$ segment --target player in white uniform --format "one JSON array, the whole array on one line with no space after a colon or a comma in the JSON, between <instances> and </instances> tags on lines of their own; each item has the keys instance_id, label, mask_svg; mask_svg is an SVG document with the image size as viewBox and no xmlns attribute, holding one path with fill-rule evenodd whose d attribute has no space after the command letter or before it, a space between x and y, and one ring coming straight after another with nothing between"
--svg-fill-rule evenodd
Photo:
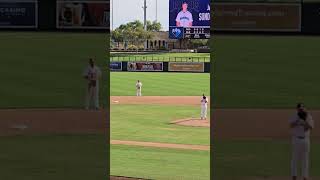
<instances>
[{"instance_id":1,"label":"player in white uniform","mask_svg":"<svg viewBox=\"0 0 320 180\"><path fill-rule=\"evenodd\" d=\"M203 97L201 101L201 120L206 120L207 116L207 109L208 105L207 107L208 101L206 97L206 96L203 95Z\"/></svg>"},{"instance_id":2,"label":"player in white uniform","mask_svg":"<svg viewBox=\"0 0 320 180\"><path fill-rule=\"evenodd\" d=\"M314 123L312 117L305 109L303 104L299 103L297 106L297 112L294 116L294 117L290 119L290 126L292 130L292 151L291 172L292 180L297 180L297 176L298 174L297 170L298 166L298 163L301 163L302 173L304 180L307 180L309 176L309 163L310 141L310 132L313 128L314 127Z\"/></svg>"},{"instance_id":3,"label":"player in white uniform","mask_svg":"<svg viewBox=\"0 0 320 180\"><path fill-rule=\"evenodd\" d=\"M139 79L136 84L136 96L142 96L141 92L142 90L142 84Z\"/></svg>"},{"instance_id":4,"label":"player in white uniform","mask_svg":"<svg viewBox=\"0 0 320 180\"><path fill-rule=\"evenodd\" d=\"M193 23L193 19L192 15L188 10L188 5L185 1L182 5L182 11L179 12L176 18L176 26L181 27L191 27Z\"/></svg>"},{"instance_id":5,"label":"player in white uniform","mask_svg":"<svg viewBox=\"0 0 320 180\"><path fill-rule=\"evenodd\" d=\"M85 109L89 109L91 104L93 103L94 109L98 110L99 108L99 79L101 76L101 72L100 68L95 65L95 62L93 58L90 58L88 67L86 67L83 73L83 77L87 80L88 84L86 91L85 104Z\"/></svg>"}]
</instances>

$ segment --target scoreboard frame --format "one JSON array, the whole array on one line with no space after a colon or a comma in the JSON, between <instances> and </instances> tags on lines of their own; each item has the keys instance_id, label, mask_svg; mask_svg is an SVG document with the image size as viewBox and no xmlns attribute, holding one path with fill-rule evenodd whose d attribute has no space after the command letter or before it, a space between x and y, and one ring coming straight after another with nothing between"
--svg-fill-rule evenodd
<instances>
[{"instance_id":1,"label":"scoreboard frame","mask_svg":"<svg viewBox=\"0 0 320 180\"><path fill-rule=\"evenodd\" d=\"M211 13L210 8L210 0L169 0L169 38L172 39L210 39L210 25L211 21L210 16ZM192 22L192 26L188 27L184 26L177 26L176 22L176 18L179 13L180 13L182 9L181 5L185 2L187 2L188 6L188 12L186 13L190 12L193 20ZM190 19L190 15L189 17L185 17ZM189 6L190 3L190 8Z\"/></svg>"}]
</instances>

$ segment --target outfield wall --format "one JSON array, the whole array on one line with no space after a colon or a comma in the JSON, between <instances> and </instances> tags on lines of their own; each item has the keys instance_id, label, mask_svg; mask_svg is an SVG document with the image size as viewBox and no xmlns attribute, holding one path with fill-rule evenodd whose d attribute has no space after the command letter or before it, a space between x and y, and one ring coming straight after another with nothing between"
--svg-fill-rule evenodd
<instances>
[{"instance_id":1,"label":"outfield wall","mask_svg":"<svg viewBox=\"0 0 320 180\"><path fill-rule=\"evenodd\" d=\"M319 11L320 7L320 2L300 2L288 3L278 2L274 3L256 2L214 2L213 18L213 30L216 32L267 32L271 33L278 32L285 33L308 34L320 34L320 15Z\"/></svg>"},{"instance_id":2,"label":"outfield wall","mask_svg":"<svg viewBox=\"0 0 320 180\"><path fill-rule=\"evenodd\" d=\"M142 61L138 62L120 61L114 61L110 62L109 67L110 71L114 71L139 72L182 72L201 73L210 73L210 62L158 62Z\"/></svg>"}]
</instances>

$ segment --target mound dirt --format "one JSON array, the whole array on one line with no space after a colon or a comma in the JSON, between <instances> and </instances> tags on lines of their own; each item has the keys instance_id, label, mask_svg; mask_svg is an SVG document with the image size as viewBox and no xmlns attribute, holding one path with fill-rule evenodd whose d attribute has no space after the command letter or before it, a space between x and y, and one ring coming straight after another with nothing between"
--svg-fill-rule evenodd
<instances>
[{"instance_id":1,"label":"mound dirt","mask_svg":"<svg viewBox=\"0 0 320 180\"><path fill-rule=\"evenodd\" d=\"M191 118L187 119L183 119L172 121L171 124L175 124L183 126L199 127L210 127L210 121L208 120L204 120L198 119Z\"/></svg>"}]
</instances>

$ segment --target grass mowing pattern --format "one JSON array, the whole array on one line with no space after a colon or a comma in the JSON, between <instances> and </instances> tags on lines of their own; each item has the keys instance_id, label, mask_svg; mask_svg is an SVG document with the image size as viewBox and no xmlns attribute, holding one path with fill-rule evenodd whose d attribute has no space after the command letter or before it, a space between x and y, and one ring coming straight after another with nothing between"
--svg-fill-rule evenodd
<instances>
[{"instance_id":1,"label":"grass mowing pattern","mask_svg":"<svg viewBox=\"0 0 320 180\"><path fill-rule=\"evenodd\" d=\"M206 180L210 179L210 151L198 151L182 150L164 149L154 148L132 147L116 145L111 145L111 175L117 175L133 177L147 178L161 180L196 180Z\"/></svg>"},{"instance_id":2,"label":"grass mowing pattern","mask_svg":"<svg viewBox=\"0 0 320 180\"><path fill-rule=\"evenodd\" d=\"M62 33L24 32L0 32L1 63L0 68L1 73L0 80L3 86L0 90L0 108L19 107L27 108L32 107L83 107L86 83L82 76L83 70L87 65L89 57L96 57L97 64L101 67L104 72L106 71L105 59L107 39L106 34L99 33L95 34L87 33ZM101 102L108 93L102 90ZM102 83L108 78L106 73L103 73Z\"/></svg>"},{"instance_id":3,"label":"grass mowing pattern","mask_svg":"<svg viewBox=\"0 0 320 180\"><path fill-rule=\"evenodd\" d=\"M222 108L247 108L251 107L258 108L292 108L297 102L302 101L310 108L320 108L320 99L319 95L320 87L319 80L320 74L318 68L320 65L320 51L317 49L320 42L320 37L288 36L287 37L281 36L221 36L217 35L211 45L214 43L214 52L216 64L215 73L216 77L214 83L215 88L214 90L215 106Z\"/></svg>"},{"instance_id":4,"label":"grass mowing pattern","mask_svg":"<svg viewBox=\"0 0 320 180\"><path fill-rule=\"evenodd\" d=\"M201 96L203 93L209 96L210 92L210 75L207 73L161 73L139 72L111 72L111 84L110 88L111 96L135 96L136 92L135 85L137 80L141 80L143 84L142 91L142 95L147 96Z\"/></svg>"},{"instance_id":5,"label":"grass mowing pattern","mask_svg":"<svg viewBox=\"0 0 320 180\"><path fill-rule=\"evenodd\" d=\"M213 145L215 150L214 153L213 167L215 174L212 176L218 179L225 180L239 179L245 177L268 177L272 176L279 177L290 177L291 146L290 140L287 141L283 140L274 140L227 140L221 141L217 140ZM310 156L311 162L310 170L311 176L320 177L317 164L320 164L320 157L318 153L320 149L320 145L319 142L311 142L311 152Z\"/></svg>"},{"instance_id":6,"label":"grass mowing pattern","mask_svg":"<svg viewBox=\"0 0 320 180\"><path fill-rule=\"evenodd\" d=\"M210 132L209 128L193 127L188 127L170 124L171 121L183 118L196 117L200 116L200 107L180 106L171 106L149 105L112 105L111 110L111 140L125 140L142 141L155 142L172 143L185 144L210 145ZM211 114L208 111L208 116Z\"/></svg>"},{"instance_id":7,"label":"grass mowing pattern","mask_svg":"<svg viewBox=\"0 0 320 180\"><path fill-rule=\"evenodd\" d=\"M96 180L105 179L107 164L106 154L108 151L106 141L104 135L65 135L48 135L44 136L24 136L0 137L0 146L1 150L0 159L0 169L1 167L0 179L6 180L42 180L44 179L49 180L66 179L89 180L87 179Z\"/></svg>"}]
</instances>

